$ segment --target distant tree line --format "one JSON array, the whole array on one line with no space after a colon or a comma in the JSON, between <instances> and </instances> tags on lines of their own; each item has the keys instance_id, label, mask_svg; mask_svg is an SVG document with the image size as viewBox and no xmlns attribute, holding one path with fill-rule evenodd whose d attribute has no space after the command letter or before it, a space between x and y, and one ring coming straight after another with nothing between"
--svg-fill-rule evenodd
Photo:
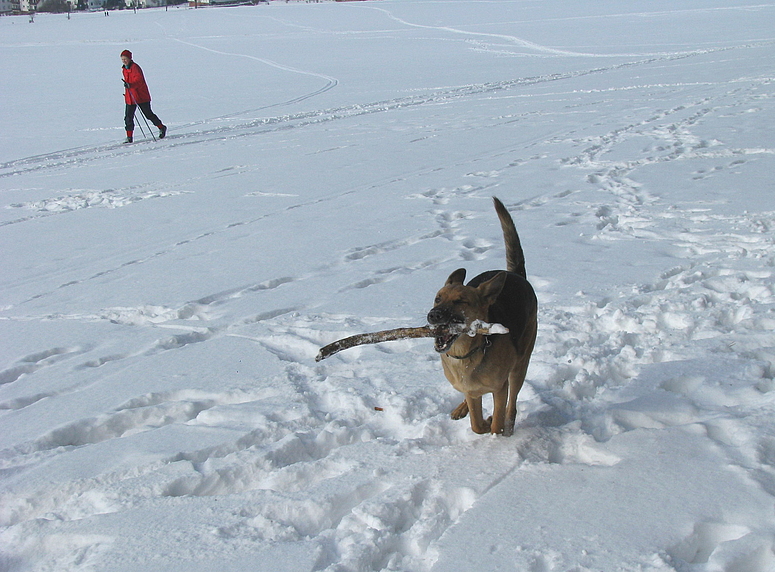
<instances>
[{"instance_id":1,"label":"distant tree line","mask_svg":"<svg viewBox=\"0 0 775 572\"><path fill-rule=\"evenodd\" d=\"M77 0L76 6L66 0L42 0L37 6L35 12L64 13L76 10L89 10L88 0ZM102 7L106 10L127 9L128 7L125 0L104 0ZM167 0L166 4L170 6L186 3L189 0Z\"/></svg>"},{"instance_id":2,"label":"distant tree line","mask_svg":"<svg viewBox=\"0 0 775 572\"><path fill-rule=\"evenodd\" d=\"M71 7L70 3L65 0L44 0L37 5L36 11L40 12L63 13L71 11Z\"/></svg>"}]
</instances>

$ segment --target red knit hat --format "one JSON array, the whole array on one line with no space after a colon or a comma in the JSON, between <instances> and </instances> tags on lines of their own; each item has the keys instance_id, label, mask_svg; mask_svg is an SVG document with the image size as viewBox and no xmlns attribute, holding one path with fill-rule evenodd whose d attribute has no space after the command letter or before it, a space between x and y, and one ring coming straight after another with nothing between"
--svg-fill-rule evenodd
<instances>
[{"instance_id":1,"label":"red knit hat","mask_svg":"<svg viewBox=\"0 0 775 572\"><path fill-rule=\"evenodd\" d=\"M125 50L120 53L121 57L128 57L131 61L132 57L132 52L128 50Z\"/></svg>"}]
</instances>

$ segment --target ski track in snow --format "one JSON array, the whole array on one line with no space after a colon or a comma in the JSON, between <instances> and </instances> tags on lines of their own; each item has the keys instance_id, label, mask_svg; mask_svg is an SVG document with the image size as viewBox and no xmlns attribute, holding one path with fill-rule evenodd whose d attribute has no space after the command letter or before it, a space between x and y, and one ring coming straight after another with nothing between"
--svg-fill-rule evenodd
<instances>
[{"instance_id":1,"label":"ski track in snow","mask_svg":"<svg viewBox=\"0 0 775 572\"><path fill-rule=\"evenodd\" d=\"M33 536L57 530L64 538L41 569L91 570L104 551L119 543L127 552L144 540L80 534L79 523L99 515L138 513L158 504L184 519L187 505L205 497L220 498L225 509L218 522L195 523L197 549L223 555L249 544L314 543L313 570L429 570L436 560L435 543L486 493L525 463L613 466L622 460L604 447L614 437L634 430L679 427L702 430L733 466L775 498L775 436L768 418L775 403L775 351L770 342L775 323L775 211L723 216L666 208L636 180L634 173L650 166L695 159L715 162L715 167L694 172L697 181L775 152L775 148L733 148L697 136L692 128L707 118L750 106L770 77L733 86L721 95L693 99L601 134L580 137L568 131L534 145L544 153L554 145L579 150L556 161L601 192L599 204L584 203L560 225L592 220L597 233L589 241L654 240L686 254L686 262L667 269L651 283L640 284L595 301L580 294L578 306L541 303L539 340L521 401L517 430L510 441L471 435L466 421L454 423L447 416L457 397L443 383L437 358L420 342L402 342L352 350L317 366L312 361L319 346L350 333L378 329L390 321L386 318L308 312L301 306L271 308L226 324L218 311L243 298L285 288L367 261L360 279L342 289L362 289L452 260L479 261L501 246L468 234L466 222L474 215L458 206L467 198L487 196L508 171L545 157L525 147L493 171L470 171L459 186L427 189L406 196L427 216L428 228L418 234L343 250L308 275L283 276L214 293L174 308L151 305L109 308L87 315L46 314L2 319L106 322L150 332L155 342L120 353L98 355L89 347L51 347L20 358L0 372L0 386L24 384L23 395L0 402L0 412L20 411L41 401L82 391L77 385L41 392L35 378L48 370L99 370L232 337L276 356L284 382L258 388L226 387L217 392L189 389L136 395L112 410L61 426L37 438L0 451L0 472L8 482L0 501L1 537L30 555L40 548ZM461 98L473 98L533 85L708 53L669 54L609 67L442 90L380 102L307 112L170 135L164 145L173 148L234 139ZM178 432L209 432L202 447L161 455L40 490L25 487L26 471L42 471L87 447L102 447L108 455L116 442ZM691 534L660 556L694 566L712 563L719 547L751 554L775 548L775 533L730 522L697 522ZM150 184L149 188L74 191L52 198L8 206L25 214L4 226L88 208L117 208L187 192L185 181L172 188ZM127 146L110 144L25 158L0 164L0 178L98 163L104 159L156 152L154 144ZM413 265L395 266L389 254L438 237L449 238L450 249ZM545 193L506 206L516 214L574 200L573 191ZM61 285L60 290L171 253L178 244ZM698 364L690 348L699 343L715 358ZM192 239L197 240L258 221L248 218ZM739 377L721 380L716 371L739 364ZM462 464L487 467L474 476L456 469ZM416 462L418 453L434 458L423 472ZM654 214L675 219L675 225L654 225ZM534 570L555 570L549 554ZM552 297L539 277L534 280L540 295ZM401 393L392 389L396 376L407 384ZM540 264L528 251L529 269ZM258 428L245 432L243 418ZM540 47L507 37L533 50ZM749 572L767 572L753 563ZM306 206L301 200L285 210Z\"/></svg>"},{"instance_id":2,"label":"ski track in snow","mask_svg":"<svg viewBox=\"0 0 775 572\"><path fill-rule=\"evenodd\" d=\"M667 162L691 159L711 159L720 163L713 169L696 173L696 179L706 178L724 169L737 167L758 155L775 155L775 148L714 149L716 142L696 138L690 128L707 115L718 115L734 109L747 99L754 103L759 96L756 89L771 82L767 78L749 80L748 85L736 86L716 101L701 99L658 113L606 134L583 139L573 138L570 133L536 145L564 143L587 146L580 155L562 158L562 164L588 170L587 181L609 192L619 202L619 209L607 201L594 208L598 229L616 233L625 224L632 236L650 237L647 222L636 213L638 206L654 200L626 175L636 169ZM0 222L0 226L25 222L41 217L64 214L83 208L118 208L144 200L176 196L184 192L190 181L184 180L169 184L149 183L139 188L98 190L77 190L64 196L28 203L9 205L13 209L33 213L10 221ZM267 123L291 124L276 128L301 128L322 121L331 121L354 115L383 112L408 106L439 101L448 97L469 97L493 90L512 89L534 79L505 82L496 86L471 86L418 97L405 98L359 106L299 114L303 122L296 124L297 116L270 119ZM430 189L413 196L432 198L434 203L442 205L457 197L480 196L498 183L489 182L510 169L521 167L526 161L542 159L540 155L512 161L492 173L470 173L470 179L483 181L448 189ZM346 260L355 260L443 236L453 237L458 218L466 218L466 213L441 211L434 213L439 229L388 244L366 246L346 256ZM131 265L141 264L171 254L176 248L226 232L231 232L235 227L254 224L277 214L271 212L257 218L238 221L170 246L144 258L131 260L84 278L60 284L58 290L101 277ZM637 159L612 161L606 158L613 149L631 140L650 138L652 154ZM464 242L459 256L464 260L478 260L489 248L472 239ZM351 286L359 288L382 282L395 272L412 272L411 268L391 267ZM552 196L535 197L511 207L518 209L534 208L550 201L565 200L567 192ZM318 203L322 200L336 201L345 195L337 194L307 202L297 202L285 208L283 212ZM239 136L254 134L251 127L243 125L216 129L219 139L223 132L237 131ZM77 163L105 159L99 155L88 157L77 153L70 161ZM28 160L46 164L35 168L64 168L61 163L49 164L40 156ZM189 135L199 143L212 141L207 132L199 132ZM419 267L434 266L441 261L433 258ZM153 152L153 147L141 147L136 153ZM33 299L44 297L54 291L36 293ZM330 271L334 266L329 265L320 270ZM172 146L192 144L172 142ZM118 150L127 149L119 145L112 145ZM61 158L53 153L55 161Z\"/></svg>"},{"instance_id":3,"label":"ski track in snow","mask_svg":"<svg viewBox=\"0 0 775 572\"><path fill-rule=\"evenodd\" d=\"M750 48L754 45L703 49L692 52L660 55L613 65L555 74L437 90L426 94L397 98L391 100L271 117L187 133L172 135L170 129L164 145L173 146L192 145L242 137L250 137L269 132L292 129L376 113L381 113L420 105L437 104L445 101L519 88L527 86L576 78L592 74L600 74L626 68L682 59L715 52ZM33 171L66 168L115 156L130 157L135 154L152 152L156 149L146 141L138 145L126 145L116 143L95 147L83 147L10 161L0 164L0 178L13 176ZM211 121L220 122L225 118L220 117Z\"/></svg>"}]
</instances>

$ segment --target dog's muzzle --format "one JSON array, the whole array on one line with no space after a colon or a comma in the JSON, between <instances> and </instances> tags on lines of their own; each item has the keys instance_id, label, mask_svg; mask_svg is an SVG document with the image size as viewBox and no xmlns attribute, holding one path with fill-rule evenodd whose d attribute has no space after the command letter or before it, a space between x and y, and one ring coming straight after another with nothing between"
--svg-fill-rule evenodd
<instances>
[{"instance_id":1,"label":"dog's muzzle","mask_svg":"<svg viewBox=\"0 0 775 572\"><path fill-rule=\"evenodd\" d=\"M433 327L435 331L434 342L434 349L439 353L447 352L460 335L462 325L465 324L465 319L444 306L434 307L428 314L427 318L429 325Z\"/></svg>"}]
</instances>

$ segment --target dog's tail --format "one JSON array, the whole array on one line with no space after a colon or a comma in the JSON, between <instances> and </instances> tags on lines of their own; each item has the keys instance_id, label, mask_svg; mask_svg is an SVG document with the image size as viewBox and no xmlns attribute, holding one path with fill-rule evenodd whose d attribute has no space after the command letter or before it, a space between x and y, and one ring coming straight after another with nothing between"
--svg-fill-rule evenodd
<instances>
[{"instance_id":1,"label":"dog's tail","mask_svg":"<svg viewBox=\"0 0 775 572\"><path fill-rule=\"evenodd\" d=\"M500 221L504 237L506 254L507 268L508 272L513 272L526 278L525 260L519 237L512 218L507 209L498 198L493 197L494 205Z\"/></svg>"}]
</instances>

